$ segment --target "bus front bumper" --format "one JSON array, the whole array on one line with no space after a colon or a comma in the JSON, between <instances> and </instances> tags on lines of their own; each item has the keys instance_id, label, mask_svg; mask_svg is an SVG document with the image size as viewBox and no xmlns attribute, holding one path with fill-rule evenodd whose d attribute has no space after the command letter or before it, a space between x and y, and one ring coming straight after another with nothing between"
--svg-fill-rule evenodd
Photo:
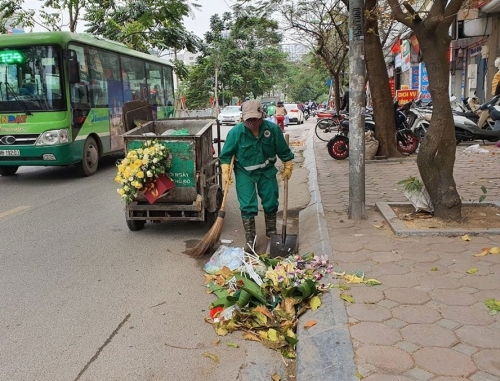
<instances>
[{"instance_id":1,"label":"bus front bumper","mask_svg":"<svg viewBox=\"0 0 500 381\"><path fill-rule=\"evenodd\" d=\"M49 146L9 146L8 148L5 146L0 147L0 166L4 165L7 166L60 166L73 164L78 161L73 155L71 144L61 144L63 145Z\"/></svg>"}]
</instances>

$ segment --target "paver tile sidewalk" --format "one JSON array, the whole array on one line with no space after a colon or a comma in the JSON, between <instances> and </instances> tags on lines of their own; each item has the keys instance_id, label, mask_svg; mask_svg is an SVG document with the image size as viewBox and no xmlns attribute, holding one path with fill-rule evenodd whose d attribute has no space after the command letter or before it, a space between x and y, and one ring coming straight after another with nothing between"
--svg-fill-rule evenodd
<instances>
[{"instance_id":1,"label":"paver tile sidewalk","mask_svg":"<svg viewBox=\"0 0 500 381\"><path fill-rule=\"evenodd\" d=\"M379 279L383 284L379 286L353 285L345 293L353 296L356 303L346 305L350 333L354 350L356 366L364 381L455 381L462 380L485 381L500 380L500 314L492 317L483 301L490 298L500 299L500 255L491 254L483 257L473 257L485 247L500 246L500 235L472 236L468 242L458 237L429 236L409 237L395 237L388 227L378 228L383 218L374 208L376 202L406 202L402 187L397 182L410 176L419 176L415 159L366 162L366 206L369 219L362 221L348 220L349 175L348 160L336 161L329 157L323 142L315 141L315 152L318 182L332 248L335 268L349 273L360 271L366 273L366 277ZM482 194L481 185L487 188L487 201L500 201L500 149L489 144L490 154L464 154L465 147L458 146L454 176L460 194L464 201L476 203ZM479 269L475 274L465 273L470 267ZM338 299L341 291L332 290Z\"/></svg>"}]
</instances>

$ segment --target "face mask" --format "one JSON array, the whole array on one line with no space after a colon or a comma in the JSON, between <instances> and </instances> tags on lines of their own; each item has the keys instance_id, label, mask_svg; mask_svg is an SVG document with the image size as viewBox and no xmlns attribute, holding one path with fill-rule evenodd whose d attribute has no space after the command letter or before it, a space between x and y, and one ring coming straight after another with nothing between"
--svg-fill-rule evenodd
<instances>
[{"instance_id":1,"label":"face mask","mask_svg":"<svg viewBox=\"0 0 500 381\"><path fill-rule=\"evenodd\" d=\"M259 128L262 123L262 118L251 118L244 121L244 123L245 127L249 128L251 130L255 130Z\"/></svg>"}]
</instances>

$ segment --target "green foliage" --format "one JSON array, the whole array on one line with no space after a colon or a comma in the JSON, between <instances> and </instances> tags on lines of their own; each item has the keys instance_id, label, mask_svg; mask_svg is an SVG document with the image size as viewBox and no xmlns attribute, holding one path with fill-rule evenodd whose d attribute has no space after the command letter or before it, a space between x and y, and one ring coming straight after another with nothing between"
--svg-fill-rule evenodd
<instances>
[{"instance_id":1,"label":"green foliage","mask_svg":"<svg viewBox=\"0 0 500 381\"><path fill-rule=\"evenodd\" d=\"M190 68L189 77L185 84L188 107L206 107L210 96L214 96L215 74L217 72L218 93L220 101L223 93L225 98L237 97L241 99L247 96L256 97L272 90L286 72L286 57L279 45L282 38L276 22L262 17L253 17L243 16L235 19L229 12L222 15L212 15L211 20L211 30L205 34L205 42L202 48L202 55L198 60L197 64Z\"/></svg>"},{"instance_id":2,"label":"green foliage","mask_svg":"<svg viewBox=\"0 0 500 381\"><path fill-rule=\"evenodd\" d=\"M66 28L71 32L75 32L80 17L87 4L86 0L51 0L39 1L41 7L31 8L32 2L27 1L9 0L0 0L0 8L2 12L0 16L0 33L6 33L7 26L19 26L29 30L36 26L42 27L48 31L55 31L62 30Z\"/></svg>"},{"instance_id":3,"label":"green foliage","mask_svg":"<svg viewBox=\"0 0 500 381\"><path fill-rule=\"evenodd\" d=\"M398 185L402 185L404 186L404 190L410 192L419 192L422 190L424 183L419 179L415 177L411 176L406 179L402 180L397 183Z\"/></svg>"},{"instance_id":4,"label":"green foliage","mask_svg":"<svg viewBox=\"0 0 500 381\"><path fill-rule=\"evenodd\" d=\"M481 186L481 190L483 194L483 195L480 196L479 201L479 202L483 202L486 199L487 195L487 188L485 186Z\"/></svg>"},{"instance_id":5,"label":"green foliage","mask_svg":"<svg viewBox=\"0 0 500 381\"><path fill-rule=\"evenodd\" d=\"M313 63L311 57L305 57L303 61L297 62L292 62L288 63L288 68L286 77L284 83L287 87L287 98L291 101L304 101L313 100L321 102L327 100L329 89L327 85L328 75L327 71L321 66L319 67Z\"/></svg>"},{"instance_id":6,"label":"green foliage","mask_svg":"<svg viewBox=\"0 0 500 381\"><path fill-rule=\"evenodd\" d=\"M197 8L201 5L185 0L171 0L164 2L158 2L150 0L127 0L118 4L110 0L89 0L84 19L88 23L86 32L124 43L130 47L145 52L155 49L162 51L170 48L178 50L185 49L191 52L196 52L202 46L199 38L185 29L183 22L184 17L191 16L193 8Z\"/></svg>"}]
</instances>

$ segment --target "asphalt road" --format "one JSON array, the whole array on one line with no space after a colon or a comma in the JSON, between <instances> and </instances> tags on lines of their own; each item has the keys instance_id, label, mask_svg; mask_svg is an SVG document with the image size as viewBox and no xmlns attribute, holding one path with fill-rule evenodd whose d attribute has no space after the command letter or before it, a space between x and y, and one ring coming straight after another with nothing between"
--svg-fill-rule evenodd
<instances>
[{"instance_id":1,"label":"asphalt road","mask_svg":"<svg viewBox=\"0 0 500 381\"><path fill-rule=\"evenodd\" d=\"M196 260L186 254L187 249L204 236L209 227L201 223L175 223L147 224L144 230L132 233L126 226L123 206L116 191L114 163L120 156L103 159L97 174L88 178L77 178L72 167L22 167L16 176L0 178L0 380L17 381L48 381L245 380L269 379L273 371L285 377L281 355L257 343L246 341L237 333L221 338L219 343L211 325L204 321L214 297L206 294L204 287L203 265L209 257ZM222 238L230 239L242 246L244 239L234 191L230 191ZM291 206L298 209L308 202L307 188L299 190L298 184L307 184L307 171L297 169L295 193ZM307 134L303 126L290 127L292 139ZM238 344L238 348L227 346L228 341ZM223 127L224 135L229 127Z\"/></svg>"}]
</instances>

